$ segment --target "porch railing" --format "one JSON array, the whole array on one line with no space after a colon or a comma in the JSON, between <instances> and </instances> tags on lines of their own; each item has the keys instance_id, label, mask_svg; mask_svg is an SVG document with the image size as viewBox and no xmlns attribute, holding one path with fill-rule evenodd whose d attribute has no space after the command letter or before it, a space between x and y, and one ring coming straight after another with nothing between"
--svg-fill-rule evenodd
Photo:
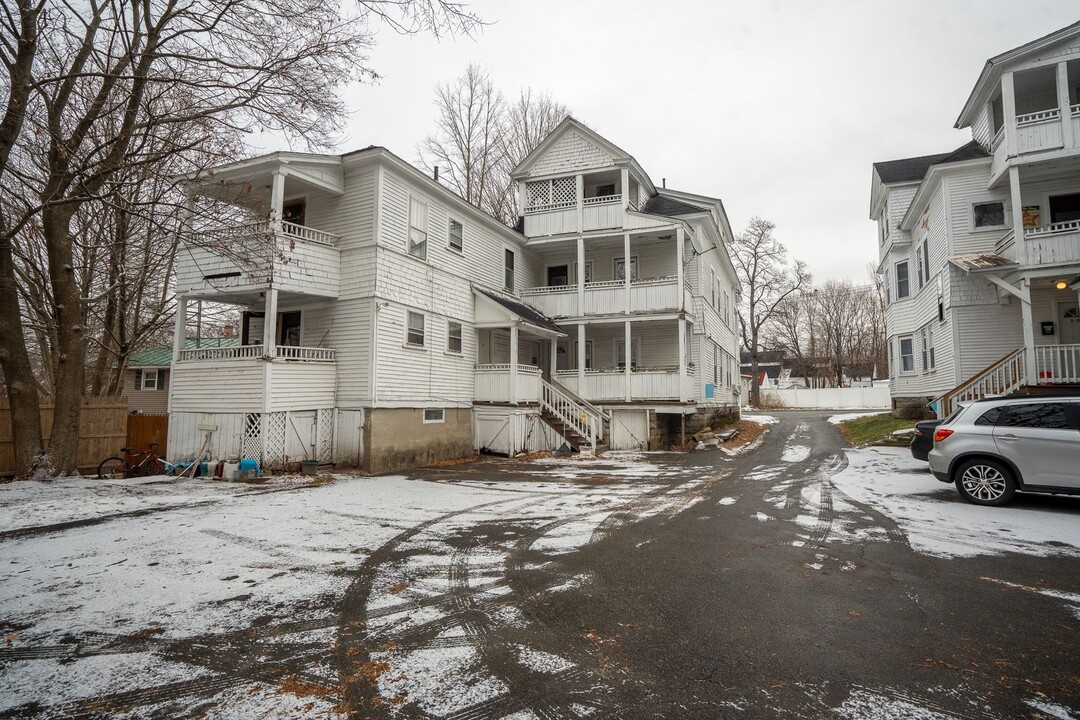
<instances>
[{"instance_id":1,"label":"porch railing","mask_svg":"<svg viewBox=\"0 0 1080 720\"><path fill-rule=\"evenodd\" d=\"M1048 235L1075 232L1080 231L1080 221L1067 221L1065 222L1052 223L1041 227L1026 228L1024 231L1026 237L1038 237Z\"/></svg>"},{"instance_id":2,"label":"porch railing","mask_svg":"<svg viewBox=\"0 0 1080 720\"><path fill-rule=\"evenodd\" d=\"M200 361L233 360L256 359L264 357L264 346L260 344L238 346L203 348L189 348L181 350L178 362ZM334 362L336 358L336 349L324 348L276 345L275 350L278 358L289 360L311 362Z\"/></svg>"},{"instance_id":3,"label":"porch railing","mask_svg":"<svg viewBox=\"0 0 1080 720\"><path fill-rule=\"evenodd\" d=\"M1080 383L1080 344L1070 344L1066 345L1035 346L1036 364L1038 372L1038 380L1039 384Z\"/></svg>"},{"instance_id":4,"label":"porch railing","mask_svg":"<svg viewBox=\"0 0 1080 720\"><path fill-rule=\"evenodd\" d=\"M938 398L935 402L939 418L946 418L959 408L960 403L975 400L989 396L1006 395L1020 388L1026 381L1024 348L1020 348L1012 352Z\"/></svg>"},{"instance_id":5,"label":"porch railing","mask_svg":"<svg viewBox=\"0 0 1080 720\"><path fill-rule=\"evenodd\" d=\"M1060 119L1060 111L1058 107L1026 114L1016 115L1016 124L1020 126Z\"/></svg>"},{"instance_id":6,"label":"porch railing","mask_svg":"<svg viewBox=\"0 0 1080 720\"><path fill-rule=\"evenodd\" d=\"M518 364L516 388L511 386L510 377L511 364L481 364L474 367L474 400L482 402L496 402L505 403L530 402L535 403L540 401L540 369L535 366Z\"/></svg>"}]
</instances>

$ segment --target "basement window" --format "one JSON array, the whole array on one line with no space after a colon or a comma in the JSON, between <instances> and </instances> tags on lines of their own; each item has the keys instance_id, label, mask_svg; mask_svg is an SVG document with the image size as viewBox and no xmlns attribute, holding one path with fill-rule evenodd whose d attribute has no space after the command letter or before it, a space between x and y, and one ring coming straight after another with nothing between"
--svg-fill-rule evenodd
<instances>
[{"instance_id":1,"label":"basement window","mask_svg":"<svg viewBox=\"0 0 1080 720\"><path fill-rule=\"evenodd\" d=\"M443 408L424 408L423 423L427 424L438 423L442 423L445 421Z\"/></svg>"}]
</instances>

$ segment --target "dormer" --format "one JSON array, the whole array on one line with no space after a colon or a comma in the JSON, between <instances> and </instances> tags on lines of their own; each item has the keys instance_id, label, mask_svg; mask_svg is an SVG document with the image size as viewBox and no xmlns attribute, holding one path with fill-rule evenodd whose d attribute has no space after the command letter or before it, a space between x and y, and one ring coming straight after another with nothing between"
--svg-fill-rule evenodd
<instances>
[{"instance_id":1,"label":"dormer","mask_svg":"<svg viewBox=\"0 0 1080 720\"><path fill-rule=\"evenodd\" d=\"M638 211L656 191L652 182L633 156L569 116L531 153L513 170L512 177L518 182L519 202L524 218L524 234L529 237L623 228L626 221L625 210Z\"/></svg>"}]
</instances>

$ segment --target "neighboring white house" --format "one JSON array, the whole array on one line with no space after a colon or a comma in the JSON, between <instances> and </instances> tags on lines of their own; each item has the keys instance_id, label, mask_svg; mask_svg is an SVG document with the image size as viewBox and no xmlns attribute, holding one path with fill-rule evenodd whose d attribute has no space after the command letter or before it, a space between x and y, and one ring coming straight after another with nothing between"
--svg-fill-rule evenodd
<instances>
[{"instance_id":1,"label":"neighboring white house","mask_svg":"<svg viewBox=\"0 0 1080 720\"><path fill-rule=\"evenodd\" d=\"M878 222L879 270L885 277L889 303L887 313L891 390L894 404L934 402L939 415L949 412L960 400L1013 391L1025 385L1080 383L1080 46L1080 22L988 60L955 125L972 130L972 141L952 152L874 164L870 216Z\"/></svg>"},{"instance_id":2,"label":"neighboring white house","mask_svg":"<svg viewBox=\"0 0 1080 720\"><path fill-rule=\"evenodd\" d=\"M469 454L477 448L509 453L556 448L566 442L582 450L657 447L672 442L682 432L738 412L735 319L738 285L726 248L732 234L721 203L715 198L656 188L634 158L573 119L567 119L516 169L524 234L504 226L382 147L372 147L340 156L276 153L221 167L187 183L190 194L246 211L254 221L224 228L194 222L177 259L177 339L184 336L188 308L195 299L238 305L244 313L240 347L215 349L175 348L170 387L170 453L176 460L195 455L212 426L211 453L260 458L267 467L308 458L360 466L375 472Z\"/></svg>"}]
</instances>

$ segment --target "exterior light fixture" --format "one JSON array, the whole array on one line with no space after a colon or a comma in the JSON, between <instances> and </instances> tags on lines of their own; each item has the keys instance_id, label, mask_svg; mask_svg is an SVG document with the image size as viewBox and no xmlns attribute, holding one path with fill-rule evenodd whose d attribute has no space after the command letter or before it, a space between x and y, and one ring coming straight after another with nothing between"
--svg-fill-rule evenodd
<instances>
[{"instance_id":1,"label":"exterior light fixture","mask_svg":"<svg viewBox=\"0 0 1080 720\"><path fill-rule=\"evenodd\" d=\"M1060 280L1056 282L1056 287L1058 290L1062 290L1066 289L1067 285L1066 281L1062 280Z\"/></svg>"}]
</instances>

